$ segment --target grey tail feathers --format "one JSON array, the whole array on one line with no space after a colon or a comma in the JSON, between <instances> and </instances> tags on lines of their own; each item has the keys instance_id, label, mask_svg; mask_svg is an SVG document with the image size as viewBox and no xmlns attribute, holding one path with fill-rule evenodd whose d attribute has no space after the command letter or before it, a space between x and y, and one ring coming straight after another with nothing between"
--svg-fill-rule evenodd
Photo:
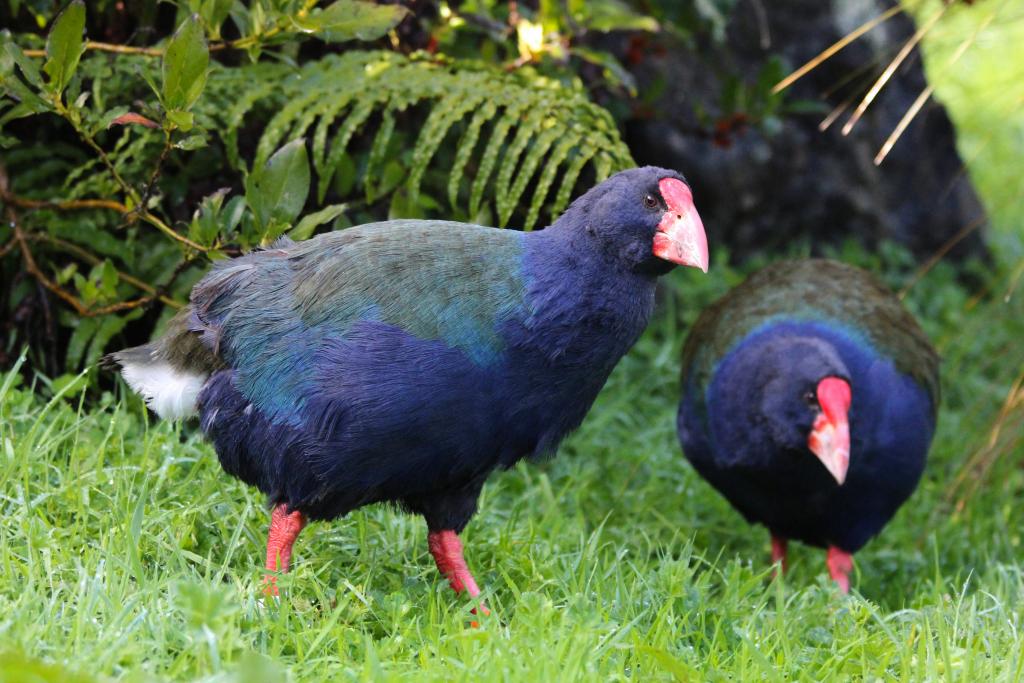
<instances>
[{"instance_id":1,"label":"grey tail feathers","mask_svg":"<svg viewBox=\"0 0 1024 683\"><path fill-rule=\"evenodd\" d=\"M119 371L129 386L146 400L147 405L162 417L172 419L191 416L195 413L197 397L210 374L224 366L220 358L201 341L200 335L189 329L190 307L186 307L169 322L166 333L150 343L108 354L101 359L101 368Z\"/></svg>"}]
</instances>

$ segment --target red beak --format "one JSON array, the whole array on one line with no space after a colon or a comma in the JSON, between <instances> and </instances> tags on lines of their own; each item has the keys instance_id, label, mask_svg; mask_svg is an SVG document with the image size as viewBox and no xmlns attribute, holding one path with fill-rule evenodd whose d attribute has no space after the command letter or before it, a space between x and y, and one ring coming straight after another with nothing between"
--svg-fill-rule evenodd
<instances>
[{"instance_id":1,"label":"red beak","mask_svg":"<svg viewBox=\"0 0 1024 683\"><path fill-rule=\"evenodd\" d=\"M706 236L701 220L695 208L690 188L680 180L673 178L664 178L659 181L659 189L668 209L658 226L653 240L653 255L679 265L696 267L706 273L708 269L708 248Z\"/></svg>"},{"instance_id":2,"label":"red beak","mask_svg":"<svg viewBox=\"0 0 1024 683\"><path fill-rule=\"evenodd\" d=\"M834 377L827 377L819 382L816 392L821 411L815 421L808 439L808 447L819 459L840 485L844 484L849 464L850 441L848 413L851 402L851 390L847 381Z\"/></svg>"}]
</instances>

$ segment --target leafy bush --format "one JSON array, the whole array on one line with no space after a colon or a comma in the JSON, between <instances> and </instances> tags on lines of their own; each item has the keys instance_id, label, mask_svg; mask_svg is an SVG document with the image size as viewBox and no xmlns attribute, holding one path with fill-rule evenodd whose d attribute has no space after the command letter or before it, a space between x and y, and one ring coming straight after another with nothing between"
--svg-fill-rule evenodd
<instances>
[{"instance_id":1,"label":"leafy bush","mask_svg":"<svg viewBox=\"0 0 1024 683\"><path fill-rule=\"evenodd\" d=\"M156 2L144 2L127 12L130 19L166 28L169 34L141 46L92 41L87 34L91 12L112 23L106 2L89 8L75 0L50 22L45 44L33 33L0 32L0 195L5 219L0 230L0 277L5 324L0 366L8 365L23 344L31 347L33 366L53 376L92 364L114 340L146 338L163 317L184 305L189 289L211 260L231 256L286 235L302 239L317 231L391 217L441 217L529 229L561 212L578 184L589 184L633 163L609 113L590 101L582 85L535 69L501 68L432 51L410 51L397 36L407 12L402 6L338 0L320 8L315 0L255 0L247 5L214 0L181 2L174 17L161 17ZM391 49L350 49L355 41L385 40ZM590 8L584 18L600 30L602 18ZM609 63L599 52L587 51L584 58ZM619 2L596 3L628 13Z\"/></svg>"}]
</instances>

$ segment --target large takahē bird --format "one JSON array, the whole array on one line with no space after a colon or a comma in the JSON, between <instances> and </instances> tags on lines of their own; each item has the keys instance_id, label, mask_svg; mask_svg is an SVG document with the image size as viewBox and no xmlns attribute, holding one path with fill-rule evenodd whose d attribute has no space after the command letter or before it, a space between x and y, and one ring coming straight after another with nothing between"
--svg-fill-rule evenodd
<instances>
[{"instance_id":1,"label":"large takah\u0113 bird","mask_svg":"<svg viewBox=\"0 0 1024 683\"><path fill-rule=\"evenodd\" d=\"M785 563L786 541L791 538L828 549L827 564L831 577L847 592L853 554L878 533L915 489L921 475L935 427L939 396L938 357L917 323L894 296L863 270L830 260L811 259L776 263L757 272L702 313L684 346L682 365L682 396L677 426L684 453L698 471L750 521L764 524L772 535L772 561Z\"/></svg>"},{"instance_id":2,"label":"large takah\u0113 bird","mask_svg":"<svg viewBox=\"0 0 1024 683\"><path fill-rule=\"evenodd\" d=\"M582 420L616 363L642 332L652 311L656 278L679 264L708 269L707 241L683 176L671 170L648 167L621 172L579 197L551 227L530 233L440 221L398 220L358 226L298 243L286 242L218 264L192 289L190 306L174 319L162 339L106 357L163 418L197 414L226 471L265 492L273 508L266 557L267 570L287 570L294 541L307 520L329 520L372 502L394 502L426 517L430 552L454 589L477 597L479 590L464 561L458 535L474 513L483 482L492 471L527 457L550 453Z\"/></svg>"}]
</instances>

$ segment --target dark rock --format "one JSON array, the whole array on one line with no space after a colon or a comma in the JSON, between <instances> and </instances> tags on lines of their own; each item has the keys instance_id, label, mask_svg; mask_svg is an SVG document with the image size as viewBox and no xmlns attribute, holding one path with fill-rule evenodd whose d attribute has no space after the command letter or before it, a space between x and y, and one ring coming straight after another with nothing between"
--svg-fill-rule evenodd
<instances>
[{"instance_id":1,"label":"dark rock","mask_svg":"<svg viewBox=\"0 0 1024 683\"><path fill-rule=\"evenodd\" d=\"M692 48L673 46L666 50L647 49L634 69L642 91L663 81L662 95L627 122L627 140L638 164L654 164L683 169L692 183L699 208L713 242L726 243L737 257L760 248L776 249L798 238L810 239L811 243L837 242L854 235L870 246L888 238L908 246L918 258L926 258L959 237L950 254L957 258L986 253L981 231L987 218L971 184L955 145L955 131L943 107L932 98L915 118L880 167L872 159L927 83L918 51L912 52L848 137L839 132L849 113L916 28L910 18L900 13L838 53L787 90L784 108L759 122L757 113L725 109L730 78L741 80L749 92L765 91L762 71L774 56L780 56L787 74L866 21L892 6L887 0L789 0L774 2L739 0L728 18L724 42L699 35ZM830 110L851 97L853 104L825 133L817 128ZM792 111L799 100L821 102L820 111Z\"/></svg>"}]
</instances>

